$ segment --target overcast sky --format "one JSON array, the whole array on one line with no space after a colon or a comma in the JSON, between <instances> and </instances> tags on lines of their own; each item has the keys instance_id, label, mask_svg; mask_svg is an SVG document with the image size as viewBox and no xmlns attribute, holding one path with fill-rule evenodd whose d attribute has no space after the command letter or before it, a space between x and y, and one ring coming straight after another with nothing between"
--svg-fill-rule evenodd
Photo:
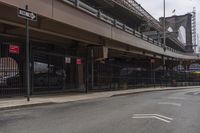
<instances>
[{"instance_id":1,"label":"overcast sky","mask_svg":"<svg viewBox=\"0 0 200 133\"><path fill-rule=\"evenodd\" d=\"M166 0L166 16L178 15L182 15L193 11L193 7L196 7L197 13L197 33L199 33L200 35L200 0ZM163 0L135 0L140 4L152 15L157 19L162 16L163 16ZM175 8L176 12L173 14L172 12Z\"/></svg>"}]
</instances>

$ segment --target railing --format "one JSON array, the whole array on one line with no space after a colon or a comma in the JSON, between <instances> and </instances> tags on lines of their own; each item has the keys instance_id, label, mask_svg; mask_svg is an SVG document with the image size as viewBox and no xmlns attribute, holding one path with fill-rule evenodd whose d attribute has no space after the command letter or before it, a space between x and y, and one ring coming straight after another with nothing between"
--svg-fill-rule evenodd
<instances>
[{"instance_id":1,"label":"railing","mask_svg":"<svg viewBox=\"0 0 200 133\"><path fill-rule=\"evenodd\" d=\"M104 21L112 25L114 25L114 21L116 21L114 19L110 17L105 14L104 14L99 11L99 18Z\"/></svg>"},{"instance_id":2,"label":"railing","mask_svg":"<svg viewBox=\"0 0 200 133\"><path fill-rule=\"evenodd\" d=\"M95 9L82 2L80 2L79 5L80 9L81 9L91 14L92 15L97 16L98 15L98 11Z\"/></svg>"},{"instance_id":3,"label":"railing","mask_svg":"<svg viewBox=\"0 0 200 133\"><path fill-rule=\"evenodd\" d=\"M123 23L119 22L120 21L115 20L115 26L120 29L123 29Z\"/></svg>"},{"instance_id":4,"label":"railing","mask_svg":"<svg viewBox=\"0 0 200 133\"><path fill-rule=\"evenodd\" d=\"M91 15L96 17L105 22L111 25L128 33L133 35L146 41L156 46L163 48L164 45L157 41L145 35L144 35L141 33L137 31L130 27L129 27L121 22L115 19L114 19L103 13L101 11L89 6L89 5L86 4L79 0L62 0L62 1L71 5L75 6L81 10ZM177 53L186 54L180 51L178 51L170 47L166 46L166 50L176 53ZM198 55L194 55L197 56L198 58ZM140 9L143 10L145 9ZM194 56L193 54L192 56Z\"/></svg>"},{"instance_id":5,"label":"railing","mask_svg":"<svg viewBox=\"0 0 200 133\"><path fill-rule=\"evenodd\" d=\"M185 70L181 71L179 68L174 66L173 69L165 70L155 70L155 68L151 68L147 69L149 64L150 64L150 60L145 60L147 61L140 62L134 61L133 65L131 62L127 63L126 61L116 61L118 62L112 61L107 61L103 63L97 62L94 63L94 89L117 89L138 87L163 86L177 86L200 85L200 76L191 72L186 72ZM138 63L142 63L144 68L147 68L142 70L137 70L136 66L134 65Z\"/></svg>"},{"instance_id":6,"label":"railing","mask_svg":"<svg viewBox=\"0 0 200 133\"><path fill-rule=\"evenodd\" d=\"M139 4L134 0L111 0L113 1L123 6L124 6L138 15L142 17L148 22L150 22L150 23L153 27L162 31L162 28L159 22L153 17Z\"/></svg>"}]
</instances>

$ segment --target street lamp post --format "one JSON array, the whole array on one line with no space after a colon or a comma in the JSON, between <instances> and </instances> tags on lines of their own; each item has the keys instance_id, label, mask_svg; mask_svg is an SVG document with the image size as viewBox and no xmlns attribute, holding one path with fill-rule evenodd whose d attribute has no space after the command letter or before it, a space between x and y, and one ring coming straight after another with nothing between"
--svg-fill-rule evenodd
<instances>
[{"instance_id":1,"label":"street lamp post","mask_svg":"<svg viewBox=\"0 0 200 133\"><path fill-rule=\"evenodd\" d=\"M163 17L163 43L164 47L163 45L164 51L166 47L166 29L165 31L166 27L166 9L164 8L166 8L165 4L165 0L163 0L163 9L164 7L163 15L164 19Z\"/></svg>"},{"instance_id":2,"label":"street lamp post","mask_svg":"<svg viewBox=\"0 0 200 133\"><path fill-rule=\"evenodd\" d=\"M165 52L166 48L166 29L165 31L166 27L166 9L164 8L166 8L165 4L165 0L163 0L163 48ZM165 62L165 58L163 56L163 74L165 78L166 73L165 72L166 68L165 64L166 66Z\"/></svg>"}]
</instances>

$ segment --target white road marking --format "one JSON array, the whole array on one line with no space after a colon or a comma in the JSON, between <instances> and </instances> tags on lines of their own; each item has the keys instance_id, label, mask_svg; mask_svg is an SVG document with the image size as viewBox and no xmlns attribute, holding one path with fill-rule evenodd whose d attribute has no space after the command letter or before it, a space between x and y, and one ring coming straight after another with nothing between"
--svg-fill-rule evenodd
<instances>
[{"instance_id":1,"label":"white road marking","mask_svg":"<svg viewBox=\"0 0 200 133\"><path fill-rule=\"evenodd\" d=\"M165 102L160 102L157 104L164 105L170 105L177 106L181 107L182 105L178 103Z\"/></svg>"},{"instance_id":2,"label":"white road marking","mask_svg":"<svg viewBox=\"0 0 200 133\"><path fill-rule=\"evenodd\" d=\"M192 93L195 95L198 95L200 92L197 91L197 92Z\"/></svg>"},{"instance_id":3,"label":"white road marking","mask_svg":"<svg viewBox=\"0 0 200 133\"><path fill-rule=\"evenodd\" d=\"M168 97L168 99L172 99L179 100L184 100L186 98L184 97Z\"/></svg>"},{"instance_id":4,"label":"white road marking","mask_svg":"<svg viewBox=\"0 0 200 133\"><path fill-rule=\"evenodd\" d=\"M171 123L172 120L173 122L173 118L167 117L162 115L156 114L134 114L132 118L137 119L157 119L167 123Z\"/></svg>"},{"instance_id":5,"label":"white road marking","mask_svg":"<svg viewBox=\"0 0 200 133\"><path fill-rule=\"evenodd\" d=\"M157 114L134 114L134 116L155 116L167 119L172 120L174 119L172 118L161 115Z\"/></svg>"},{"instance_id":6,"label":"white road marking","mask_svg":"<svg viewBox=\"0 0 200 133\"><path fill-rule=\"evenodd\" d=\"M154 116L134 116L131 118L138 119L157 119L167 123L171 123L171 121L158 117Z\"/></svg>"}]
</instances>

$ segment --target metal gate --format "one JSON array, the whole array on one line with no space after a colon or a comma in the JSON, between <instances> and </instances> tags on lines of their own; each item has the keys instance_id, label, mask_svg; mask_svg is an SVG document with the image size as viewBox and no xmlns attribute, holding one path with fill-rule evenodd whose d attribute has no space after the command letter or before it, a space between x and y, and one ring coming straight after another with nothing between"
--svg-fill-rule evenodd
<instances>
[{"instance_id":1,"label":"metal gate","mask_svg":"<svg viewBox=\"0 0 200 133\"><path fill-rule=\"evenodd\" d=\"M93 89L106 89L110 90L121 89L130 87L131 88L138 87L142 87L151 86L155 84L161 84L160 81L161 77L160 79L159 71L157 71L155 72L150 69L149 70L149 66L150 62L145 60L146 61L140 62L134 61L130 62L126 62L122 60L118 60L112 59L114 60L107 60L103 62L95 62L94 65L94 85Z\"/></svg>"},{"instance_id":2,"label":"metal gate","mask_svg":"<svg viewBox=\"0 0 200 133\"><path fill-rule=\"evenodd\" d=\"M24 71L23 67L25 55L24 57L23 52L22 44L12 43L4 42L0 42L0 97L11 95L20 95L24 93L25 91L24 87L23 86L23 79Z\"/></svg>"}]
</instances>

